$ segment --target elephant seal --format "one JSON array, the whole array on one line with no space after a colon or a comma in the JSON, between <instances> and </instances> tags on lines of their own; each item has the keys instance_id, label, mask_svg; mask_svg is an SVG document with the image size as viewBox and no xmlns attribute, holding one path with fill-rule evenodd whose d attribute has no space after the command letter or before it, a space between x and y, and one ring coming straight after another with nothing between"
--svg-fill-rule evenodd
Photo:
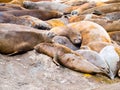
<instances>
[{"instance_id":1,"label":"elephant seal","mask_svg":"<svg viewBox=\"0 0 120 90\"><path fill-rule=\"evenodd\" d=\"M0 11L4 12L2 11L4 11L17 10L22 10L26 9L22 7L17 5L10 4L6 4L2 6L0 6Z\"/></svg>"},{"instance_id":2,"label":"elephant seal","mask_svg":"<svg viewBox=\"0 0 120 90\"><path fill-rule=\"evenodd\" d=\"M102 26L107 32L118 31L120 30L120 20L111 21L104 19L90 19L87 21L91 21L96 23Z\"/></svg>"},{"instance_id":3,"label":"elephant seal","mask_svg":"<svg viewBox=\"0 0 120 90\"><path fill-rule=\"evenodd\" d=\"M114 12L106 14L104 17L111 21L119 20L120 18L120 11L116 12Z\"/></svg>"},{"instance_id":4,"label":"elephant seal","mask_svg":"<svg viewBox=\"0 0 120 90\"><path fill-rule=\"evenodd\" d=\"M54 57L56 55L58 62L66 67L76 71L87 73L103 73L101 70L91 63L89 62L85 59L79 54L76 54L75 52L68 48L64 46L59 44L55 44L54 42L54 44L48 43L42 43L38 44L36 47L35 45L35 49L37 52L45 54L51 57Z\"/></svg>"},{"instance_id":5,"label":"elephant seal","mask_svg":"<svg viewBox=\"0 0 120 90\"><path fill-rule=\"evenodd\" d=\"M0 23L10 23L15 24L28 26L36 28L46 30L48 30L52 27L47 23L46 22L34 17L27 15L17 17L13 15L2 12L0 12Z\"/></svg>"},{"instance_id":6,"label":"elephant seal","mask_svg":"<svg viewBox=\"0 0 120 90\"><path fill-rule=\"evenodd\" d=\"M80 33L77 32L72 28L65 26L58 26L60 27L55 27L50 30L50 31L55 33L56 35L65 36L69 39L70 39L73 44L76 44L80 46L82 41L82 37Z\"/></svg>"},{"instance_id":7,"label":"elephant seal","mask_svg":"<svg viewBox=\"0 0 120 90\"><path fill-rule=\"evenodd\" d=\"M41 10L29 10L25 9L27 10L18 10L6 11L4 12L15 16L21 16L28 15L38 18L42 20L48 20L54 18L60 18L63 14L57 11L53 11Z\"/></svg>"},{"instance_id":8,"label":"elephant seal","mask_svg":"<svg viewBox=\"0 0 120 90\"><path fill-rule=\"evenodd\" d=\"M99 55L100 54L92 50L78 50L75 52L77 52L81 55L87 60L91 63L98 67L98 69L99 67L101 71L102 70L104 72L108 75L109 73L109 68L104 59L105 58L103 58Z\"/></svg>"},{"instance_id":9,"label":"elephant seal","mask_svg":"<svg viewBox=\"0 0 120 90\"><path fill-rule=\"evenodd\" d=\"M61 36L54 36L56 37L52 37L54 38L52 39L54 43L58 43L63 45L73 50L78 50L80 47L75 46L67 37Z\"/></svg>"},{"instance_id":10,"label":"elephant seal","mask_svg":"<svg viewBox=\"0 0 120 90\"><path fill-rule=\"evenodd\" d=\"M50 25L46 22L37 18L27 15L23 15L25 16L16 17L17 19L18 20L13 22L16 24L28 26L30 26L38 29L45 30L50 30L52 28L51 25Z\"/></svg>"},{"instance_id":11,"label":"elephant seal","mask_svg":"<svg viewBox=\"0 0 120 90\"><path fill-rule=\"evenodd\" d=\"M22 53L33 49L35 45L36 45L42 42L52 42L52 38L56 35L53 33L48 31L44 31L44 32L39 30L24 26L20 25L10 24L0 24L0 53L5 54L13 55L18 53Z\"/></svg>"},{"instance_id":12,"label":"elephant seal","mask_svg":"<svg viewBox=\"0 0 120 90\"><path fill-rule=\"evenodd\" d=\"M97 5L94 3L87 2L89 3L84 3L84 4L79 6L79 8L77 8L77 9L72 11L71 14L74 15L78 15L84 11L85 10L95 7Z\"/></svg>"},{"instance_id":13,"label":"elephant seal","mask_svg":"<svg viewBox=\"0 0 120 90\"><path fill-rule=\"evenodd\" d=\"M46 21L46 23L48 23L52 28L55 27L67 25L69 23L68 18L70 18L66 15L64 15L60 18L52 19Z\"/></svg>"},{"instance_id":14,"label":"elephant seal","mask_svg":"<svg viewBox=\"0 0 120 90\"><path fill-rule=\"evenodd\" d=\"M88 45L89 43L99 41L104 42L111 43L111 41L110 37L104 28L98 24L90 21L81 21L79 22L71 23L66 26L70 28L71 28L75 31L79 33L81 33L82 39L82 45L85 46L83 45Z\"/></svg>"},{"instance_id":15,"label":"elephant seal","mask_svg":"<svg viewBox=\"0 0 120 90\"><path fill-rule=\"evenodd\" d=\"M93 7L95 8L88 9L82 12L81 14L88 14L92 13L96 10L101 12L105 14L108 13L119 11L120 11L120 7L119 9L120 3L113 3L111 4L104 5L97 7Z\"/></svg>"},{"instance_id":16,"label":"elephant seal","mask_svg":"<svg viewBox=\"0 0 120 90\"><path fill-rule=\"evenodd\" d=\"M38 10L42 9L47 11L48 9L48 11L53 10L59 11L60 12L64 12L65 9L69 7L70 6L62 3L56 2L46 1L34 2L28 1L24 1L23 4L25 8L30 9L38 9Z\"/></svg>"},{"instance_id":17,"label":"elephant seal","mask_svg":"<svg viewBox=\"0 0 120 90\"><path fill-rule=\"evenodd\" d=\"M120 0L107 0L109 1L105 1L105 3L119 3L120 1Z\"/></svg>"},{"instance_id":18,"label":"elephant seal","mask_svg":"<svg viewBox=\"0 0 120 90\"><path fill-rule=\"evenodd\" d=\"M86 60L87 59L82 59L81 57L74 54L68 53L69 54L65 54L62 56L58 56L59 60L59 63L65 66L66 67L71 69L77 71L85 73L92 73L90 74L99 73L103 73L103 71L102 71L97 67L91 63Z\"/></svg>"},{"instance_id":19,"label":"elephant seal","mask_svg":"<svg viewBox=\"0 0 120 90\"><path fill-rule=\"evenodd\" d=\"M25 8L19 5L16 5L16 4L8 4L8 3L4 3L2 4L1 2L0 6L4 9L4 8L7 8L8 10L5 11L8 11L9 9L13 9L13 10L25 10ZM1 8L2 11L3 11ZM8 8L10 8L8 9Z\"/></svg>"},{"instance_id":20,"label":"elephant seal","mask_svg":"<svg viewBox=\"0 0 120 90\"><path fill-rule=\"evenodd\" d=\"M0 0L0 3L6 3L11 1L13 0Z\"/></svg>"},{"instance_id":21,"label":"elephant seal","mask_svg":"<svg viewBox=\"0 0 120 90\"><path fill-rule=\"evenodd\" d=\"M104 58L105 60L105 61L109 67L110 73L109 71L109 75L111 79L114 79L118 71L120 62L120 57L116 51L114 46L110 45L105 47L100 51L100 56Z\"/></svg>"},{"instance_id":22,"label":"elephant seal","mask_svg":"<svg viewBox=\"0 0 120 90\"><path fill-rule=\"evenodd\" d=\"M109 32L109 34L112 40L114 40L119 46L120 44L120 31L112 31L114 32Z\"/></svg>"},{"instance_id":23,"label":"elephant seal","mask_svg":"<svg viewBox=\"0 0 120 90\"><path fill-rule=\"evenodd\" d=\"M104 42L98 41L94 42L91 42L87 45L90 49L99 53L103 48L109 45L111 45L111 43Z\"/></svg>"}]
</instances>

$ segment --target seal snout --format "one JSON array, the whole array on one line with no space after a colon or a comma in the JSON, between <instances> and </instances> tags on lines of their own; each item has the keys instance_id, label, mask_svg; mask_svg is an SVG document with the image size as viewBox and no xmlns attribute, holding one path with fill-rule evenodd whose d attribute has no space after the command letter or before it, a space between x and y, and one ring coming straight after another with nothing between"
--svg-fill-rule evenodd
<instances>
[{"instance_id":1,"label":"seal snout","mask_svg":"<svg viewBox=\"0 0 120 90\"><path fill-rule=\"evenodd\" d=\"M47 35L47 37L52 38L56 36L56 34L52 32L48 32Z\"/></svg>"}]
</instances>

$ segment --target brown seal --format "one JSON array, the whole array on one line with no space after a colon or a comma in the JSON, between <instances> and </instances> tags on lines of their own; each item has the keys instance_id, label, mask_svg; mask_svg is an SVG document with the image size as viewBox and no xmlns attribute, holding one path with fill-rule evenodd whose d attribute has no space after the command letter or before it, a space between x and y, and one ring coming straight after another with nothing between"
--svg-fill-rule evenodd
<instances>
[{"instance_id":1,"label":"brown seal","mask_svg":"<svg viewBox=\"0 0 120 90\"><path fill-rule=\"evenodd\" d=\"M5 3L4 5L0 5L0 11L4 11L17 10L23 10L26 9L18 5L11 4L7 4Z\"/></svg>"},{"instance_id":2,"label":"brown seal","mask_svg":"<svg viewBox=\"0 0 120 90\"><path fill-rule=\"evenodd\" d=\"M63 45L73 50L78 50L80 47L75 46L67 37L61 36L56 36L52 39L54 43L58 43Z\"/></svg>"},{"instance_id":3,"label":"brown seal","mask_svg":"<svg viewBox=\"0 0 120 90\"><path fill-rule=\"evenodd\" d=\"M94 42L90 42L87 46L92 50L98 52L100 52L105 46L110 45L112 44L110 43L98 41Z\"/></svg>"},{"instance_id":4,"label":"brown seal","mask_svg":"<svg viewBox=\"0 0 120 90\"><path fill-rule=\"evenodd\" d=\"M105 1L105 3L119 3L120 1L120 0L107 0L109 1Z\"/></svg>"},{"instance_id":5,"label":"brown seal","mask_svg":"<svg viewBox=\"0 0 120 90\"><path fill-rule=\"evenodd\" d=\"M73 29L75 31L79 33L81 33L82 39L82 44L83 46L89 44L90 42L94 42L99 41L104 42L111 43L111 41L110 37L104 28L98 24L90 21L81 21L79 22L71 23L67 25L68 27Z\"/></svg>"},{"instance_id":6,"label":"brown seal","mask_svg":"<svg viewBox=\"0 0 120 90\"><path fill-rule=\"evenodd\" d=\"M81 55L87 60L99 68L101 69L99 70L101 70L107 74L109 73L109 68L104 59L104 58L99 55L100 54L95 51L91 50L80 50L82 49L75 51L77 52Z\"/></svg>"},{"instance_id":7,"label":"brown seal","mask_svg":"<svg viewBox=\"0 0 120 90\"><path fill-rule=\"evenodd\" d=\"M64 46L59 44L55 44L54 42L54 44L48 43L42 43L38 44L36 47L35 45L35 49L37 52L45 54L51 57L55 57L56 54L56 58L60 64L64 65L66 67L76 71L87 73L103 73L101 70L91 63L89 62L85 59L79 54L76 53L70 49Z\"/></svg>"},{"instance_id":8,"label":"brown seal","mask_svg":"<svg viewBox=\"0 0 120 90\"><path fill-rule=\"evenodd\" d=\"M81 45L82 39L82 38L81 34L77 32L73 29L66 26L62 26L60 27L55 27L50 30L50 31L55 33L56 34L61 36L65 36L69 39L70 39L73 44L77 44Z\"/></svg>"},{"instance_id":9,"label":"brown seal","mask_svg":"<svg viewBox=\"0 0 120 90\"><path fill-rule=\"evenodd\" d=\"M91 19L88 21L91 21L96 23L100 25L108 32L115 31L119 31L120 29L120 20L111 21L103 19Z\"/></svg>"},{"instance_id":10,"label":"brown seal","mask_svg":"<svg viewBox=\"0 0 120 90\"><path fill-rule=\"evenodd\" d=\"M109 32L109 34L112 40L114 40L119 46L120 44L120 31L112 31L114 32Z\"/></svg>"},{"instance_id":11,"label":"brown seal","mask_svg":"<svg viewBox=\"0 0 120 90\"><path fill-rule=\"evenodd\" d=\"M38 18L42 20L46 20L54 18L60 18L63 14L57 11L53 11L41 10L30 10L24 9L26 10L16 10L6 11L4 12L15 16L21 16L28 15Z\"/></svg>"},{"instance_id":12,"label":"brown seal","mask_svg":"<svg viewBox=\"0 0 120 90\"><path fill-rule=\"evenodd\" d=\"M11 1L13 0L0 0L0 3L6 3Z\"/></svg>"},{"instance_id":13,"label":"brown seal","mask_svg":"<svg viewBox=\"0 0 120 90\"><path fill-rule=\"evenodd\" d=\"M47 11L54 10L61 12L64 12L65 9L69 7L70 6L63 3L56 2L46 1L34 2L28 1L24 1L23 4L25 8L30 9L35 9L39 10L42 9Z\"/></svg>"},{"instance_id":14,"label":"brown seal","mask_svg":"<svg viewBox=\"0 0 120 90\"><path fill-rule=\"evenodd\" d=\"M44 32L39 30L24 26L20 25L10 24L0 24L0 53L4 54L8 54L13 55L13 54L25 52L33 49L34 46L42 42L52 42L52 38L56 35L55 34L48 31L44 31Z\"/></svg>"},{"instance_id":15,"label":"brown seal","mask_svg":"<svg viewBox=\"0 0 120 90\"><path fill-rule=\"evenodd\" d=\"M48 30L52 27L47 23L46 22L34 17L27 15L17 17L13 15L2 12L0 12L0 23L10 23L15 24L28 26L40 29L44 30Z\"/></svg>"},{"instance_id":16,"label":"brown seal","mask_svg":"<svg viewBox=\"0 0 120 90\"><path fill-rule=\"evenodd\" d=\"M120 7L119 9L120 3L111 3L113 4L102 5L104 6L95 7L84 11L80 14L87 14L94 13L95 10L105 13L109 13L117 11L120 11Z\"/></svg>"},{"instance_id":17,"label":"brown seal","mask_svg":"<svg viewBox=\"0 0 120 90\"><path fill-rule=\"evenodd\" d=\"M93 3L88 2L90 3L86 3L84 4L79 6L79 8L77 8L77 9L72 11L71 14L73 15L77 15L81 13L85 10L95 7L96 5L97 4Z\"/></svg>"},{"instance_id":18,"label":"brown seal","mask_svg":"<svg viewBox=\"0 0 120 90\"><path fill-rule=\"evenodd\" d=\"M60 18L52 19L46 21L46 23L48 23L52 28L55 27L67 25L69 23L68 18L69 18L68 15L64 15Z\"/></svg>"}]
</instances>

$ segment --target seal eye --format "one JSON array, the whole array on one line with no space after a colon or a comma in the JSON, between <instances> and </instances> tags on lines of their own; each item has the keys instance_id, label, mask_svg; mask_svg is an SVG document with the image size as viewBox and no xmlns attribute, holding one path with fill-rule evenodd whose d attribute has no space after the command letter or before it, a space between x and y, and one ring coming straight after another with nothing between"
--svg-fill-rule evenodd
<instances>
[{"instance_id":1,"label":"seal eye","mask_svg":"<svg viewBox=\"0 0 120 90\"><path fill-rule=\"evenodd\" d=\"M71 12L71 15L78 15L79 13L79 12L75 10Z\"/></svg>"},{"instance_id":2,"label":"seal eye","mask_svg":"<svg viewBox=\"0 0 120 90\"><path fill-rule=\"evenodd\" d=\"M55 35L56 37L56 34L52 32L48 32L47 35L48 37L53 38Z\"/></svg>"}]
</instances>

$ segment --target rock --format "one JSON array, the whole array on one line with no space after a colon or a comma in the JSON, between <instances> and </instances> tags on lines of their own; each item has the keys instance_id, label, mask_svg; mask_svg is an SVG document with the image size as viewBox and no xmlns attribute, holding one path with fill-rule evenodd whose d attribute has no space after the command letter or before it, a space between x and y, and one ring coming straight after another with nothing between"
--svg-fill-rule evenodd
<instances>
[{"instance_id":1,"label":"rock","mask_svg":"<svg viewBox=\"0 0 120 90\"><path fill-rule=\"evenodd\" d=\"M29 52L24 54L11 57L0 55L1 59L0 60L0 89L3 90L24 90L61 90L65 89L66 90L72 90L76 88L76 90L79 90L80 87L82 90L94 88L95 87L99 85L92 82L88 81L88 79L87 79L80 73L70 70L66 68L56 66L52 61L51 58L45 55L36 53L37 52L31 51Z\"/></svg>"}]
</instances>

